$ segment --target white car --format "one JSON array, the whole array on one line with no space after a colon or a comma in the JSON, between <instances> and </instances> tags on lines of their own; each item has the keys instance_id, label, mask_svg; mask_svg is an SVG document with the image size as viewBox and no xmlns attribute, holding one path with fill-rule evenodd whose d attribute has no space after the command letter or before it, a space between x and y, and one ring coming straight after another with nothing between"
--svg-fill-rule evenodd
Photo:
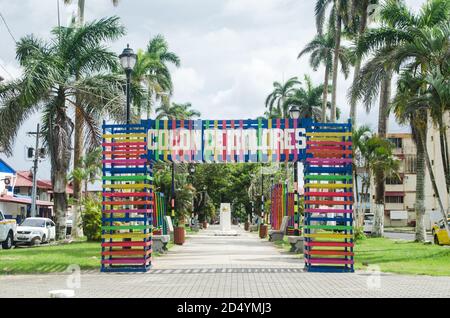
<instances>
[{"instance_id":1,"label":"white car","mask_svg":"<svg viewBox=\"0 0 450 318\"><path fill-rule=\"evenodd\" d=\"M13 247L13 243L14 237L16 234L16 221L14 220L6 219L6 218L2 212L1 210L0 212L0 242L3 249L10 249Z\"/></svg>"},{"instance_id":2,"label":"white car","mask_svg":"<svg viewBox=\"0 0 450 318\"><path fill-rule=\"evenodd\" d=\"M15 240L17 244L24 243L32 245L48 242L55 240L56 234L55 223L51 220L47 218L26 218L17 228L17 234Z\"/></svg>"},{"instance_id":3,"label":"white car","mask_svg":"<svg viewBox=\"0 0 450 318\"><path fill-rule=\"evenodd\" d=\"M372 213L366 213L364 216L364 232L369 234L373 232L374 220L374 214Z\"/></svg>"}]
</instances>

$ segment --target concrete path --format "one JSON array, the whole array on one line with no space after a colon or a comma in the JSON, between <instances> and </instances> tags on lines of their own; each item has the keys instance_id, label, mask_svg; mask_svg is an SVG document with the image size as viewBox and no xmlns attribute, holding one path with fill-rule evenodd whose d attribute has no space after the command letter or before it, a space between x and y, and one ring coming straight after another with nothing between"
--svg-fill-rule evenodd
<instances>
[{"instance_id":1,"label":"concrete path","mask_svg":"<svg viewBox=\"0 0 450 318\"><path fill-rule=\"evenodd\" d=\"M222 298L241 297L247 298L272 297L276 298L283 297L450 297L450 277L413 276L359 272L351 274L307 273L303 271L303 262L298 256L282 251L269 242L260 240L255 233L246 233L240 228L234 227L240 235L236 237L214 237L215 226L190 237L184 246L176 246L165 255L155 259L153 269L147 274L103 274L95 271L82 273L78 276L65 274L0 276L0 297L48 297L49 291L59 289L75 289L76 297L168 297L193 298L218 297Z\"/></svg>"}]
</instances>

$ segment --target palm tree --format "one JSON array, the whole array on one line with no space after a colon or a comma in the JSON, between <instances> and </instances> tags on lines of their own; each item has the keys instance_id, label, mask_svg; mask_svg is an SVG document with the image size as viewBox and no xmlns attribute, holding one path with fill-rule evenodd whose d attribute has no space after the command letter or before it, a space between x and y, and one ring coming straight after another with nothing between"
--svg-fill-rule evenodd
<instances>
[{"instance_id":1,"label":"palm tree","mask_svg":"<svg viewBox=\"0 0 450 318\"><path fill-rule=\"evenodd\" d=\"M200 117L201 113L195 109L191 109L192 105L191 103L178 104L176 103L169 104L164 103L156 109L157 119L167 119L172 120L176 119L183 120L188 120L196 117Z\"/></svg>"},{"instance_id":2,"label":"palm tree","mask_svg":"<svg viewBox=\"0 0 450 318\"><path fill-rule=\"evenodd\" d=\"M436 183L434 171L432 166L427 147L428 115L430 111L430 104L427 102L428 96L423 90L425 82L425 77L423 74L415 76L408 70L404 70L400 75L397 87L397 93L392 104L392 108L396 116L397 120L401 123L409 123L417 149L417 166L416 189L416 200L415 204L416 216L416 241L422 242L426 240L425 223L424 216L425 218L425 166L428 170L432 186L437 198L439 206L445 220L447 216ZM446 225L447 230L450 233L448 226ZM446 88L449 90L450 86Z\"/></svg>"},{"instance_id":3,"label":"palm tree","mask_svg":"<svg viewBox=\"0 0 450 318\"><path fill-rule=\"evenodd\" d=\"M356 51L359 56L373 53L373 56L360 71L358 79L351 88L350 95L351 103L363 98L364 106L369 111L376 96L380 93L380 99L378 121L378 136L385 138L387 129L388 108L391 92L392 71L400 69L402 65L410 63L410 71L415 71L423 66L422 61L427 59L423 51L431 50L431 47L427 47L426 41L421 43L426 46L421 50L417 50L415 41L420 38L422 30L444 23L449 20L450 4L447 0L429 0L422 8L419 14L415 15L409 11L403 1L395 0L387 0L382 6L380 12L381 27L374 29L369 29L359 38ZM375 199L376 209L384 209L384 187L385 189L383 170L376 177L376 188ZM420 57L415 54L420 53Z\"/></svg>"},{"instance_id":4,"label":"palm tree","mask_svg":"<svg viewBox=\"0 0 450 318\"><path fill-rule=\"evenodd\" d=\"M367 140L361 148L364 160L370 174L375 176L379 176L381 171L383 172L383 176L398 176L397 172L398 172L400 161L394 158L392 151L393 146L387 139L375 136ZM384 226L384 209L376 209L375 211L373 236L378 237L383 236ZM384 178L383 182L385 182Z\"/></svg>"},{"instance_id":5,"label":"palm tree","mask_svg":"<svg viewBox=\"0 0 450 318\"><path fill-rule=\"evenodd\" d=\"M318 86L314 86L311 79L308 75L304 75L304 84L305 88L301 87L295 90L294 94L285 101L285 105L283 105L283 109L290 109L293 105L297 106L300 110L300 118L306 117L311 118L318 122L326 122L327 118L322 117L323 113L321 108L323 103L322 98L322 93L324 89L322 84ZM328 103L326 108L330 108L330 104ZM328 91L332 88L328 87Z\"/></svg>"},{"instance_id":6,"label":"palm tree","mask_svg":"<svg viewBox=\"0 0 450 318\"><path fill-rule=\"evenodd\" d=\"M285 109L285 101L290 97L292 97L295 92L296 88L298 88L301 83L296 77L292 77L285 83L281 83L276 80L273 84L274 89L268 96L265 102L266 108L269 108L269 113L273 113L275 111L280 114L284 118L289 118L289 109Z\"/></svg>"},{"instance_id":7,"label":"palm tree","mask_svg":"<svg viewBox=\"0 0 450 318\"><path fill-rule=\"evenodd\" d=\"M24 72L20 79L0 85L0 143L6 147L5 151L10 153L17 132L23 122L36 111L42 111L42 134L51 159L51 174L54 196L54 206L57 228L57 239L65 238L65 218L68 206L66 188L71 156L71 142L74 125L69 115L69 108L78 111L83 115L89 147L98 147L100 140L99 121L108 115L118 120L123 117L122 79L109 73L116 68L117 60L115 54L105 49L100 43L105 39L114 38L123 34L124 30L116 16L89 23L79 28L69 27L56 27L52 32L54 39L47 42L32 35L24 36L17 44L17 58ZM76 74L80 75L77 79Z\"/></svg>"},{"instance_id":8,"label":"palm tree","mask_svg":"<svg viewBox=\"0 0 450 318\"><path fill-rule=\"evenodd\" d=\"M316 24L319 35L323 33L323 27L326 13L328 6L332 7L330 12L328 26L330 32L334 39L334 45L332 75L332 86L331 109L331 122L336 122L336 110L337 88L337 81L339 58L341 44L342 26L350 26L352 11L351 1L345 0L317 0L315 8Z\"/></svg>"},{"instance_id":9,"label":"palm tree","mask_svg":"<svg viewBox=\"0 0 450 318\"><path fill-rule=\"evenodd\" d=\"M85 137L84 127L86 123L85 123L83 119L83 115L77 109L75 112L75 122L74 145L74 169L80 168L82 163L81 159L84 153L83 146L84 141ZM78 10L77 12L76 25L79 27L83 26L85 22L85 0L77 0L77 6ZM81 183L74 179L73 186L74 193L74 197L76 204L81 198ZM75 0L64 0L64 4L68 5L72 4ZM110 0L115 7L119 4L119 0ZM73 229L73 237L77 236L78 231L75 226ZM75 75L78 81L80 75L80 69ZM115 38L107 38L104 40L112 40ZM74 102L78 103L77 96Z\"/></svg>"},{"instance_id":10,"label":"palm tree","mask_svg":"<svg viewBox=\"0 0 450 318\"><path fill-rule=\"evenodd\" d=\"M304 49L299 53L298 58L302 57L305 54L310 54L310 64L315 72L322 63L325 68L324 80L322 96L322 101L321 118L325 121L327 117L326 112L328 101L329 85L328 85L330 74L332 68L334 51L335 47L334 43L334 39L331 33L317 34L314 39L306 45ZM342 46L341 46L338 52L339 60L341 64L342 71L347 79L349 73L350 55L350 50Z\"/></svg>"},{"instance_id":11,"label":"palm tree","mask_svg":"<svg viewBox=\"0 0 450 318\"><path fill-rule=\"evenodd\" d=\"M360 209L363 202L360 200L360 196L358 178L358 167L364 167L365 162L364 158L367 157L366 144L367 140L371 137L372 133L370 127L366 125L361 126L353 129L352 135L352 139L353 143L352 146L354 162L353 163L353 176L354 192L354 196L355 200L360 206L356 211L355 218L357 222L357 226L361 226L362 222L361 217L362 213L360 213L361 209ZM361 192L364 193L364 191Z\"/></svg>"},{"instance_id":12,"label":"palm tree","mask_svg":"<svg viewBox=\"0 0 450 318\"><path fill-rule=\"evenodd\" d=\"M354 20L357 20L355 24L356 24L358 29L353 37L355 43L358 43L359 38L365 33L369 22L369 18L375 15L375 11L369 12L370 6L368 5L377 5L379 1L377 0L361 0L359 1L354 1L354 8L355 13L353 16ZM356 56L354 64L354 69L353 86L356 82L357 81L361 66L362 58L361 56ZM350 100L350 116L352 121L352 125L355 125L357 113L356 104L356 100Z\"/></svg>"},{"instance_id":13,"label":"palm tree","mask_svg":"<svg viewBox=\"0 0 450 318\"><path fill-rule=\"evenodd\" d=\"M173 92L173 86L172 79L168 65L171 64L177 67L180 67L180 58L174 53L169 50L168 43L162 35L158 35L149 41L146 51L139 50L137 62L132 75L133 84L133 103L139 114L142 114L142 110L145 109L147 113L147 117L150 117L153 105L153 98L162 102L168 103L169 98Z\"/></svg>"}]
</instances>

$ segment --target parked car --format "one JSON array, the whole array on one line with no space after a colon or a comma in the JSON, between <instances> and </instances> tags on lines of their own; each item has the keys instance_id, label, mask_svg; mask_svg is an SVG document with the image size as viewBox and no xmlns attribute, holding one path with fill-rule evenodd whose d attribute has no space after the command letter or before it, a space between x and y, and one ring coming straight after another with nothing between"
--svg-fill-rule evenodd
<instances>
[{"instance_id":1,"label":"parked car","mask_svg":"<svg viewBox=\"0 0 450 318\"><path fill-rule=\"evenodd\" d=\"M52 241L50 240L55 240L56 234L55 223L51 220L47 218L39 218L27 218L17 227L16 244L23 243L33 245Z\"/></svg>"},{"instance_id":2,"label":"parked car","mask_svg":"<svg viewBox=\"0 0 450 318\"><path fill-rule=\"evenodd\" d=\"M373 232L374 220L374 214L372 213L366 213L364 216L364 223L363 225L365 234L366 233L371 233Z\"/></svg>"},{"instance_id":3,"label":"parked car","mask_svg":"<svg viewBox=\"0 0 450 318\"><path fill-rule=\"evenodd\" d=\"M16 221L12 219L6 219L6 218L1 210L0 213L0 242L1 244L3 249L10 249L13 247L14 243L14 238L16 234L17 224L16 226Z\"/></svg>"},{"instance_id":4,"label":"parked car","mask_svg":"<svg viewBox=\"0 0 450 318\"><path fill-rule=\"evenodd\" d=\"M443 219L433 226L432 230L432 234L434 239L434 243L440 245L450 245L450 241L449 234L446 229L445 226L444 219ZM446 221L450 227L450 218L449 217Z\"/></svg>"}]
</instances>

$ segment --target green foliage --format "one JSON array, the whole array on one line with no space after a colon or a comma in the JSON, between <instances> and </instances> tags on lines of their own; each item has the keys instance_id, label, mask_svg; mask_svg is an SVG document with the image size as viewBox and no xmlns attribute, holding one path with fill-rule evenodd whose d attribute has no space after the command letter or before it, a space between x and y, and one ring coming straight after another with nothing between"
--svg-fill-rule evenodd
<instances>
[{"instance_id":1,"label":"green foliage","mask_svg":"<svg viewBox=\"0 0 450 318\"><path fill-rule=\"evenodd\" d=\"M364 227L362 226L357 226L353 228L354 237L354 241L356 242L367 239L367 237L364 232Z\"/></svg>"},{"instance_id":2,"label":"green foliage","mask_svg":"<svg viewBox=\"0 0 450 318\"><path fill-rule=\"evenodd\" d=\"M99 241L101 240L102 212L100 199L88 198L84 200L84 209L82 213L82 220L83 230L85 235L89 241Z\"/></svg>"}]
</instances>

